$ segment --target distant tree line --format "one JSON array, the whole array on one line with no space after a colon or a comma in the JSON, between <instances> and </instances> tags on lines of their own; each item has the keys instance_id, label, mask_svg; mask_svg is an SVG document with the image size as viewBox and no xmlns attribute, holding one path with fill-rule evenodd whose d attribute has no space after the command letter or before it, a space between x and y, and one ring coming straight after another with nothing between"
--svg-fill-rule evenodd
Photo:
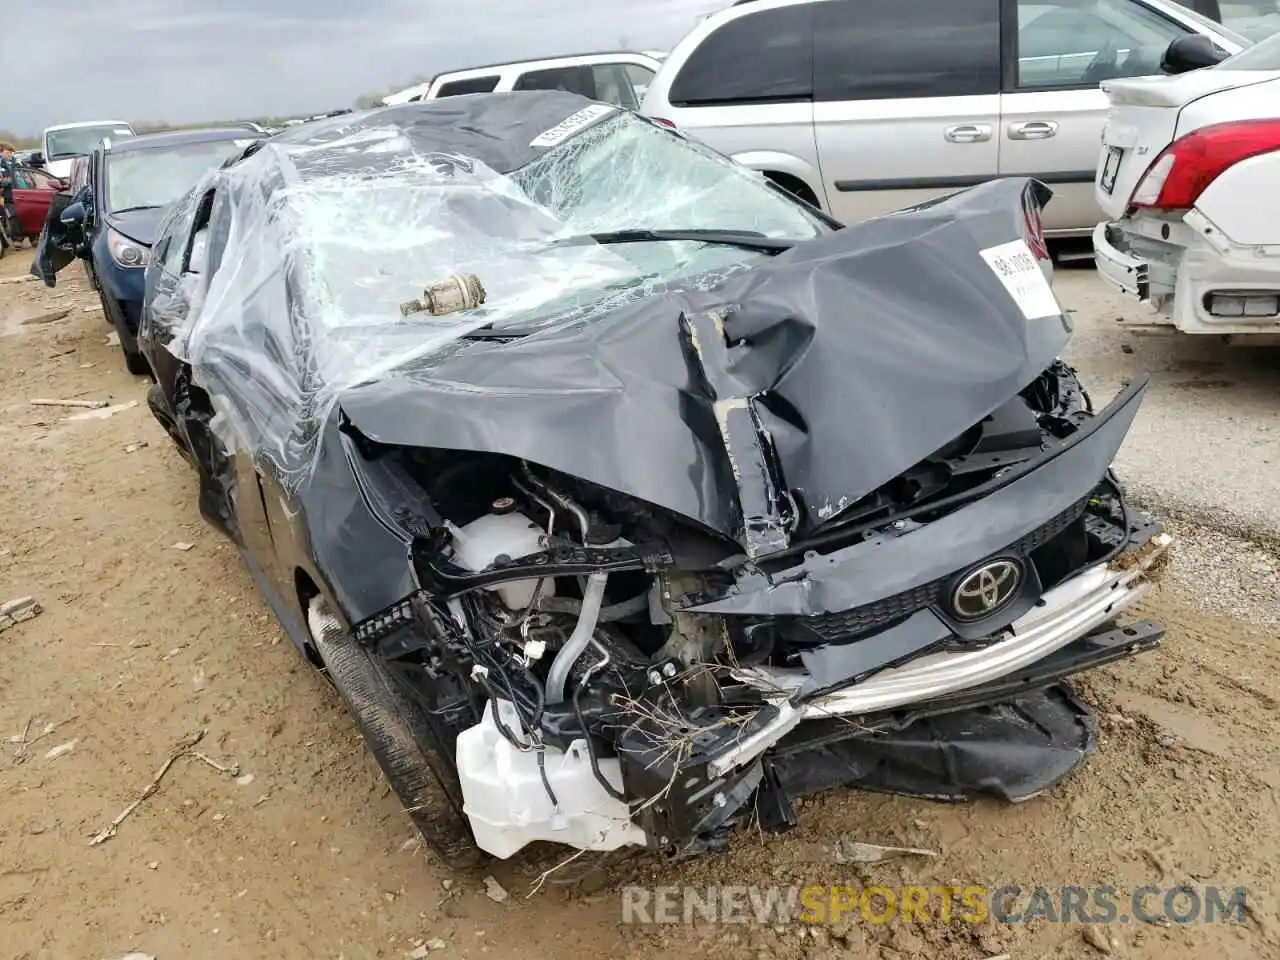
<instances>
[{"instance_id":1,"label":"distant tree line","mask_svg":"<svg viewBox=\"0 0 1280 960\"><path fill-rule=\"evenodd\" d=\"M171 123L162 120L131 123L134 129L139 134L218 126L228 121L209 121L182 123ZM382 98L388 94L428 80L430 75L421 75L409 81L383 93L363 95L357 98L354 105L358 109L369 109L381 105ZM0 141L13 143L19 150L36 149L40 148L40 134L20 135L0 128ZM272 128L281 126L285 121L294 118L289 116L275 116L271 117L240 117L237 121L250 120L264 127Z\"/></svg>"}]
</instances>

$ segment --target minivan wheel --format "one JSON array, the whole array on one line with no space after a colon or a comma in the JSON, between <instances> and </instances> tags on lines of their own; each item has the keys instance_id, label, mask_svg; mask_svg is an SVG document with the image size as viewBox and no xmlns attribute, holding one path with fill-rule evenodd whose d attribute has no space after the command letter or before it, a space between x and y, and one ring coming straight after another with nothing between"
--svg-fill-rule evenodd
<instances>
[{"instance_id":1,"label":"minivan wheel","mask_svg":"<svg viewBox=\"0 0 1280 960\"><path fill-rule=\"evenodd\" d=\"M477 865L484 859L461 812L455 807L415 732L411 717L416 708L397 693L382 664L345 630L321 597L313 597L307 607L307 621L312 643L326 673L342 698L387 779L422 836L447 867L464 868Z\"/></svg>"},{"instance_id":2,"label":"minivan wheel","mask_svg":"<svg viewBox=\"0 0 1280 960\"><path fill-rule=\"evenodd\" d=\"M812 189L800 179L791 175L774 171L765 171L764 176L786 191L813 207L819 207L818 200Z\"/></svg>"}]
</instances>

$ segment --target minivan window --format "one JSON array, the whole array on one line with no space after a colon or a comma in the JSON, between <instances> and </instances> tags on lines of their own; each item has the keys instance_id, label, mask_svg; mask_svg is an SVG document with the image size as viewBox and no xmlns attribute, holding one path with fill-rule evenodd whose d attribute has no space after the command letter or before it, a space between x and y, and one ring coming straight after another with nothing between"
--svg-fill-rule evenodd
<instances>
[{"instance_id":1,"label":"minivan window","mask_svg":"<svg viewBox=\"0 0 1280 960\"><path fill-rule=\"evenodd\" d=\"M594 78L589 67L582 65L569 66L530 71L521 74L513 85L513 90L518 91L547 90L562 90L578 94L591 99L597 99Z\"/></svg>"},{"instance_id":2,"label":"minivan window","mask_svg":"<svg viewBox=\"0 0 1280 960\"><path fill-rule=\"evenodd\" d=\"M639 101L624 65L619 63L605 63L591 66L597 99L603 102L614 104L630 110L638 109Z\"/></svg>"},{"instance_id":3,"label":"minivan window","mask_svg":"<svg viewBox=\"0 0 1280 960\"><path fill-rule=\"evenodd\" d=\"M1157 74L1163 54L1171 41L1190 32L1133 0L1098 0L1084 7L1075 0L1018 0L1018 52L1017 85L1019 89L1094 86L1107 79Z\"/></svg>"},{"instance_id":4,"label":"minivan window","mask_svg":"<svg viewBox=\"0 0 1280 960\"><path fill-rule=\"evenodd\" d=\"M830 0L815 6L814 99L833 101L997 94L1000 90L999 0Z\"/></svg>"},{"instance_id":5,"label":"minivan window","mask_svg":"<svg viewBox=\"0 0 1280 960\"><path fill-rule=\"evenodd\" d=\"M638 101L643 101L645 94L655 75L654 71L644 66L637 64L626 64L625 69L636 97Z\"/></svg>"},{"instance_id":6,"label":"minivan window","mask_svg":"<svg viewBox=\"0 0 1280 960\"><path fill-rule=\"evenodd\" d=\"M669 100L675 106L771 102L809 99L813 90L813 4L806 3L752 13L727 22L703 39L680 69L672 84Z\"/></svg>"},{"instance_id":7,"label":"minivan window","mask_svg":"<svg viewBox=\"0 0 1280 960\"><path fill-rule=\"evenodd\" d=\"M451 96L493 92L496 88L500 78L495 75L461 79L442 84L436 94L437 98Z\"/></svg>"},{"instance_id":8,"label":"minivan window","mask_svg":"<svg viewBox=\"0 0 1280 960\"><path fill-rule=\"evenodd\" d=\"M45 158L49 161L90 154L105 138L119 139L134 136L132 131L117 124L101 125L67 128L47 132L45 136Z\"/></svg>"}]
</instances>

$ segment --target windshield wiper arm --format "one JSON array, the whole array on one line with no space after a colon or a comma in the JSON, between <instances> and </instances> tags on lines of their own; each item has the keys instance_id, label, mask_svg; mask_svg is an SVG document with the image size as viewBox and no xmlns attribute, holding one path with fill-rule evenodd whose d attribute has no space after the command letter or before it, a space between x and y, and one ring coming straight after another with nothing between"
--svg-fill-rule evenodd
<instances>
[{"instance_id":1,"label":"windshield wiper arm","mask_svg":"<svg viewBox=\"0 0 1280 960\"><path fill-rule=\"evenodd\" d=\"M553 241L549 245L554 246L646 242L690 241L738 247L770 254L776 254L791 249L797 241L780 238L774 238L744 231L697 229L660 230L631 229L579 235Z\"/></svg>"},{"instance_id":2,"label":"windshield wiper arm","mask_svg":"<svg viewBox=\"0 0 1280 960\"><path fill-rule=\"evenodd\" d=\"M110 214L117 214L142 210L156 209L163 205L155 204L144 204L119 208L114 208L109 211Z\"/></svg>"}]
</instances>

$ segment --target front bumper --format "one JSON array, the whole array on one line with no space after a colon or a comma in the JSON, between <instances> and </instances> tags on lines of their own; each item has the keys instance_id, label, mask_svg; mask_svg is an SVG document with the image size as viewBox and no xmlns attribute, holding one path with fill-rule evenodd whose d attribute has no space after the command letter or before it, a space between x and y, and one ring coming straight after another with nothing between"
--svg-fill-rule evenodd
<instances>
[{"instance_id":1,"label":"front bumper","mask_svg":"<svg viewBox=\"0 0 1280 960\"><path fill-rule=\"evenodd\" d=\"M464 807L478 844L491 854L508 858L534 840L599 851L640 844L685 857L723 847L731 826L751 814L770 830L795 824L791 800L805 793L841 785L946 800L961 800L985 792L1018 802L1049 788L1088 756L1095 747L1093 718L1058 680L1155 647L1164 631L1151 621L1116 627L1115 618L1141 598L1172 542L1167 534L1157 533L1101 565L1090 568L1045 593L1040 604L983 645L932 653L839 688L805 696L805 672L760 668L735 670L733 678L761 692L765 705L726 724L724 713L680 715L701 732L664 741L641 729L645 721L637 718L618 742L617 755L596 759L583 739L562 750L546 744L508 742L487 707L483 721L458 735L456 756ZM518 716L500 701L508 729L518 727ZM652 714L660 714L661 689L655 688Z\"/></svg>"},{"instance_id":2,"label":"front bumper","mask_svg":"<svg viewBox=\"0 0 1280 960\"><path fill-rule=\"evenodd\" d=\"M1093 567L1047 592L1035 608L1008 627L996 640L976 649L948 651L925 655L899 667L889 668L862 682L807 699L795 699L808 677L803 672L760 668L734 671L734 678L761 691L781 707L776 721L716 760L712 770L724 773L758 756L804 721L874 714L936 700L1018 674L1117 618L1118 614L1138 601L1148 589L1147 580L1173 541L1169 535L1161 532L1135 551L1123 553L1109 566Z\"/></svg>"}]
</instances>

